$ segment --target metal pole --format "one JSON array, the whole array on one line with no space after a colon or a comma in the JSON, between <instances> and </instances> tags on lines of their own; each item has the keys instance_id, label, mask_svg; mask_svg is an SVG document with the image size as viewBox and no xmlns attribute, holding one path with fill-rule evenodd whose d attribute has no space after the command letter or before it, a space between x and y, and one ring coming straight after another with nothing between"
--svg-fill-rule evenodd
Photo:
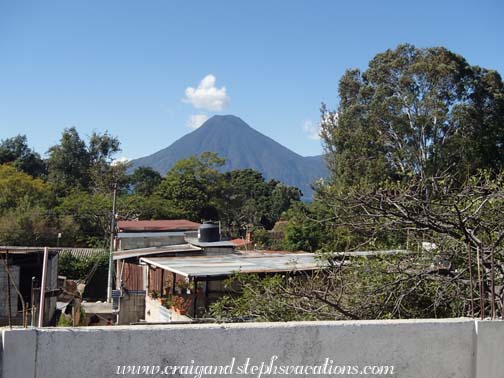
<instances>
[{"instance_id":1,"label":"metal pole","mask_svg":"<svg viewBox=\"0 0 504 378\"><path fill-rule=\"evenodd\" d=\"M112 218L111 219L110 241L109 256L108 282L107 287L107 302L110 303L112 302L113 276L113 272L114 268L113 261L114 241L115 221L116 205L116 201L117 183L112 184L113 190Z\"/></svg>"},{"instance_id":2,"label":"metal pole","mask_svg":"<svg viewBox=\"0 0 504 378\"><path fill-rule=\"evenodd\" d=\"M48 253L48 247L44 247L44 253L42 271L42 277L40 287L39 313L38 323L38 327L43 327L45 307L45 292L47 275Z\"/></svg>"}]
</instances>

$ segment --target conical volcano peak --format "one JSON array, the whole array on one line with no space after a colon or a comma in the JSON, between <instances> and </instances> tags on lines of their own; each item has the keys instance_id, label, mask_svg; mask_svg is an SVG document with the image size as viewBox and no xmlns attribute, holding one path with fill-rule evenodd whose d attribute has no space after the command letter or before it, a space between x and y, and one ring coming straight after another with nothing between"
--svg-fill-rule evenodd
<instances>
[{"instance_id":1,"label":"conical volcano peak","mask_svg":"<svg viewBox=\"0 0 504 378\"><path fill-rule=\"evenodd\" d=\"M199 129L204 128L226 128L231 127L244 128L248 128L252 129L248 124L239 117L232 115L214 115L207 120L201 125Z\"/></svg>"},{"instance_id":2,"label":"conical volcano peak","mask_svg":"<svg viewBox=\"0 0 504 378\"><path fill-rule=\"evenodd\" d=\"M254 129L239 117L232 115L215 115L207 120L197 129L184 136L169 146L149 156L132 161L132 168L147 166L152 168L164 175L178 160L183 159L206 152L214 152L226 160L223 171L249 168L261 172L266 179L276 179L287 185L295 186L301 189L306 198L311 198L312 193L311 184L316 180L327 175L327 169L322 157L303 157L290 150L267 136Z\"/></svg>"}]
</instances>

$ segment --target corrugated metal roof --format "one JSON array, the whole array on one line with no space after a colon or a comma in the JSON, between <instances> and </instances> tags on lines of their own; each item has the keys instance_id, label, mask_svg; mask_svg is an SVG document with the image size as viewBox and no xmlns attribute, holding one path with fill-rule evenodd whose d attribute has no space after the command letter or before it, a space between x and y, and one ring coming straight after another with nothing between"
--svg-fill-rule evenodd
<instances>
[{"instance_id":1,"label":"corrugated metal roof","mask_svg":"<svg viewBox=\"0 0 504 378\"><path fill-rule=\"evenodd\" d=\"M33 247L11 246L0 246L0 253L18 254L39 253L44 253L44 247ZM59 249L55 248L49 248L49 252L52 253L58 253Z\"/></svg>"},{"instance_id":2,"label":"corrugated metal roof","mask_svg":"<svg viewBox=\"0 0 504 378\"><path fill-rule=\"evenodd\" d=\"M407 250L397 249L395 250L382 250L360 251L338 252L330 253L334 256L341 257L345 256L352 257L369 257L386 255L409 254L413 254L417 252Z\"/></svg>"},{"instance_id":3,"label":"corrugated metal roof","mask_svg":"<svg viewBox=\"0 0 504 378\"><path fill-rule=\"evenodd\" d=\"M200 224L188 220L182 219L178 219L176 220L152 220L130 221L118 221L117 225L120 231L130 232L153 231L176 231L197 230Z\"/></svg>"},{"instance_id":4,"label":"corrugated metal roof","mask_svg":"<svg viewBox=\"0 0 504 378\"><path fill-rule=\"evenodd\" d=\"M178 244L180 245L175 245L156 247L152 247L119 251L114 252L113 257L114 260L120 260L129 258L145 256L159 254L168 254L189 253L193 253L202 252L201 248L196 247L190 244Z\"/></svg>"},{"instance_id":5,"label":"corrugated metal roof","mask_svg":"<svg viewBox=\"0 0 504 378\"><path fill-rule=\"evenodd\" d=\"M48 249L50 253L66 254L70 254L76 257L90 257L101 254L106 253L106 249L86 248L76 248L54 247L49 247ZM3 253L7 252L11 254L44 253L44 247L31 247L9 246L0 246L0 253Z\"/></svg>"},{"instance_id":6,"label":"corrugated metal roof","mask_svg":"<svg viewBox=\"0 0 504 378\"><path fill-rule=\"evenodd\" d=\"M140 261L189 278L194 277L227 276L238 272L245 273L267 273L317 270L327 266L326 262L317 259L317 255L310 253L280 253L251 252L244 254L234 254L219 256L166 257L148 258L141 258Z\"/></svg>"},{"instance_id":7,"label":"corrugated metal roof","mask_svg":"<svg viewBox=\"0 0 504 378\"><path fill-rule=\"evenodd\" d=\"M108 252L104 249L94 248L62 248L58 251L60 255L66 254L70 254L75 257L82 258L88 258L107 253Z\"/></svg>"}]
</instances>

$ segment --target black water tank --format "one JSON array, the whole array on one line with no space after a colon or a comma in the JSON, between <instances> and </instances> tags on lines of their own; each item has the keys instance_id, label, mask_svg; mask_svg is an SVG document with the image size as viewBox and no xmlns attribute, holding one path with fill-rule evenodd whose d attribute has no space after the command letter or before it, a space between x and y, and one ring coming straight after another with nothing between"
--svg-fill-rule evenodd
<instances>
[{"instance_id":1,"label":"black water tank","mask_svg":"<svg viewBox=\"0 0 504 378\"><path fill-rule=\"evenodd\" d=\"M206 222L200 226L198 230L198 240L201 242L213 242L220 241L220 236L219 227L218 225L211 222Z\"/></svg>"}]
</instances>

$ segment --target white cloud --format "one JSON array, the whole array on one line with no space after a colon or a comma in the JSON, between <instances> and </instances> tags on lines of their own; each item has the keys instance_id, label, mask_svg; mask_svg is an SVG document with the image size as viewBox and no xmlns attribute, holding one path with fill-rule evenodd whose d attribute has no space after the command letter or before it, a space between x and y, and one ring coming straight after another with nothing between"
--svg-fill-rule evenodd
<instances>
[{"instance_id":1,"label":"white cloud","mask_svg":"<svg viewBox=\"0 0 504 378\"><path fill-rule=\"evenodd\" d=\"M226 87L217 88L215 85L216 79L215 75L209 74L202 79L197 88L187 87L185 91L186 96L183 100L183 102L192 104L196 109L203 109L211 111L221 111L226 106L230 99L226 92Z\"/></svg>"},{"instance_id":2,"label":"white cloud","mask_svg":"<svg viewBox=\"0 0 504 378\"><path fill-rule=\"evenodd\" d=\"M197 114L195 115L191 115L188 120L186 124L188 128L192 129L196 129L200 127L209 117L207 115L203 114Z\"/></svg>"},{"instance_id":3,"label":"white cloud","mask_svg":"<svg viewBox=\"0 0 504 378\"><path fill-rule=\"evenodd\" d=\"M129 162L131 160L128 158L123 156L113 160L111 163L112 166L116 166L120 164L125 164Z\"/></svg>"},{"instance_id":4,"label":"white cloud","mask_svg":"<svg viewBox=\"0 0 504 378\"><path fill-rule=\"evenodd\" d=\"M320 140L320 125L321 124L317 123L316 124L309 120L306 120L303 125L303 130L308 134L308 138L314 140Z\"/></svg>"}]
</instances>

